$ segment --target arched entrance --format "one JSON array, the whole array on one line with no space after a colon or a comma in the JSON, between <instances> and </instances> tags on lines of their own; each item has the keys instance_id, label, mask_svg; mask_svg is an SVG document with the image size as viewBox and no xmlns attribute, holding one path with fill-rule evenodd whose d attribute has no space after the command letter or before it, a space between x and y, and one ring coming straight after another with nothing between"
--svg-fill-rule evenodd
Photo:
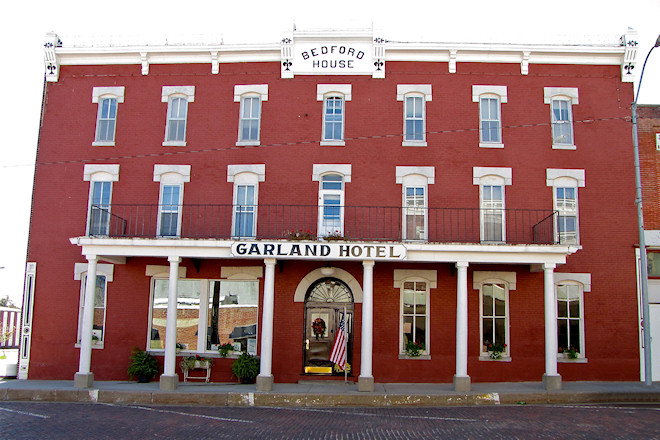
<instances>
[{"instance_id":1,"label":"arched entrance","mask_svg":"<svg viewBox=\"0 0 660 440\"><path fill-rule=\"evenodd\" d=\"M351 291L347 284L336 278L329 277L320 279L312 284L307 291L305 298L305 329L303 337L304 354L303 372L307 374L343 374L343 371L333 370L334 364L330 361L330 357L337 329L346 308L346 328L348 332L347 363L352 365L353 321L354 299Z\"/></svg>"}]
</instances>

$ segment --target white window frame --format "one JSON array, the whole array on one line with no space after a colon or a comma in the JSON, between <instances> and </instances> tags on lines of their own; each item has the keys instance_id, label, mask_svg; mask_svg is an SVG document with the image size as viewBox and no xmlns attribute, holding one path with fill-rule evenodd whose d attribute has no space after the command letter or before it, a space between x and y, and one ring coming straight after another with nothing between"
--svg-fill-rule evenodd
<instances>
[{"instance_id":1,"label":"white window frame","mask_svg":"<svg viewBox=\"0 0 660 440\"><path fill-rule=\"evenodd\" d=\"M204 279L196 278L186 278L186 270L183 266L179 268L179 280L196 281L200 283L199 314L197 350L186 350L186 352L204 355L212 355L218 353L217 349L206 350L206 341L208 330L208 313L201 313L208 310L210 299L210 290L213 282L256 282L258 291L261 287L259 279L263 277L263 267L249 266L238 267L222 266L221 271L221 278ZM146 336L146 345L152 352L163 353L166 349L151 346L151 324L153 320L154 297L156 280L168 280L169 267L165 266L153 266L149 265L146 269L146 276L150 277L150 294L148 318L149 323ZM231 351L228 357L232 358L237 357L240 353L232 354ZM257 316L259 316L259 303L257 299ZM257 320L257 334L259 334L259 320ZM257 337L256 344L258 349L259 341Z\"/></svg>"},{"instance_id":2,"label":"white window frame","mask_svg":"<svg viewBox=\"0 0 660 440\"><path fill-rule=\"evenodd\" d=\"M262 103L268 100L268 84L260 84L256 85L234 85L234 102L240 103L239 112L239 119L238 136L236 144L238 146L253 146L260 145L262 110ZM257 134L256 139L243 139L243 126L246 119L244 116L244 107L246 99L254 99L254 98L258 99L258 116L255 118L247 118L250 120L257 120Z\"/></svg>"},{"instance_id":3,"label":"white window frame","mask_svg":"<svg viewBox=\"0 0 660 440\"><path fill-rule=\"evenodd\" d=\"M516 290L516 272L483 271L473 271L473 289L479 291L479 361L511 361L510 324L510 291ZM505 309L505 341L506 347L500 359L491 359L483 338L483 323L484 319L483 300L483 286L492 284L504 285Z\"/></svg>"},{"instance_id":4,"label":"white window frame","mask_svg":"<svg viewBox=\"0 0 660 440\"><path fill-rule=\"evenodd\" d=\"M119 164L86 164L84 167L84 173L83 180L90 182L88 201L87 216L85 235L89 236L91 231L90 227L93 213L93 200L94 188L97 182L107 182L110 186L110 195L107 207L107 215L106 234L95 234L98 236L107 236L109 232L111 216L112 200L112 183L119 180Z\"/></svg>"},{"instance_id":5,"label":"white window frame","mask_svg":"<svg viewBox=\"0 0 660 440\"><path fill-rule=\"evenodd\" d=\"M428 235L429 205L428 190L428 186L435 183L435 167L418 167L396 166L396 183L402 185L402 205L401 216L402 228L401 235L403 241L428 241ZM424 223L423 230L420 237L414 237L412 238L407 236L407 216L410 209L414 209L416 215L422 208L424 217ZM423 188L424 192L424 206L409 208L407 205L407 188Z\"/></svg>"},{"instance_id":6,"label":"white window frame","mask_svg":"<svg viewBox=\"0 0 660 440\"><path fill-rule=\"evenodd\" d=\"M430 333L431 317L431 289L437 289L437 270L421 270L399 269L394 269L393 277L394 279L394 288L399 289L400 295L399 324L399 359L431 359L431 337ZM426 283L426 311L425 316L426 320L425 333L425 349L420 357L411 357L407 356L405 348L404 329L403 299L404 295L404 287L406 282L422 282Z\"/></svg>"},{"instance_id":7,"label":"white window frame","mask_svg":"<svg viewBox=\"0 0 660 440\"><path fill-rule=\"evenodd\" d=\"M96 268L97 278L101 276L104 277L104 303L103 307L93 307L96 309L103 308L103 330L93 330L93 334L99 338L97 342L92 344L92 349L100 349L104 348L105 335L107 329L106 327L108 291L108 284L113 281L114 265L110 264L99 263ZM80 293L77 334L75 346L80 348L81 340L84 302L88 263L75 263L74 268L74 280L81 282Z\"/></svg>"},{"instance_id":8,"label":"white window frame","mask_svg":"<svg viewBox=\"0 0 660 440\"><path fill-rule=\"evenodd\" d=\"M161 102L168 102L166 117L166 122L164 142L161 144L164 146L186 146L186 142L188 127L187 121L189 112L189 104L194 102L195 92L195 86L163 86L162 89ZM184 99L186 104L186 112L184 118L176 118L176 121L183 121L184 127L183 140L171 140L169 134L171 120L175 120L170 117L172 104L173 100L178 98Z\"/></svg>"},{"instance_id":9,"label":"white window frame","mask_svg":"<svg viewBox=\"0 0 660 440\"><path fill-rule=\"evenodd\" d=\"M313 167L312 181L319 181L318 204L317 229L317 236L320 238L330 235L336 235L343 236L345 231L344 228L344 212L346 183L351 182L352 168L351 164L314 164ZM326 196L339 196L339 208L340 216L339 227L329 230L324 223L325 206L324 201ZM335 175L341 177L341 189L323 189L324 176Z\"/></svg>"},{"instance_id":10,"label":"white window frame","mask_svg":"<svg viewBox=\"0 0 660 440\"><path fill-rule=\"evenodd\" d=\"M580 350L576 359L570 359L566 353L557 353L558 362L587 362L586 353L585 328L584 303L584 294L591 291L591 273L562 273L554 272L555 298L557 305L557 327L559 332L559 323L558 292L559 286L577 286L579 298L579 326ZM557 335L558 345L563 341L559 341L559 334Z\"/></svg>"},{"instance_id":11,"label":"white window frame","mask_svg":"<svg viewBox=\"0 0 660 440\"><path fill-rule=\"evenodd\" d=\"M472 85L472 101L479 104L479 148L504 148L502 133L502 104L508 102L507 86L483 85ZM483 124L482 115L483 111L482 106L482 99L497 99L498 119L495 120L498 122L498 129L499 141L483 141Z\"/></svg>"},{"instance_id":12,"label":"white window frame","mask_svg":"<svg viewBox=\"0 0 660 440\"><path fill-rule=\"evenodd\" d=\"M317 101L323 101L322 126L322 135L320 145L323 146L345 146L346 111L346 103L352 99L352 84L317 84ZM326 114L327 102L329 98L340 98L342 101L341 124L341 139L328 139L326 136Z\"/></svg>"},{"instance_id":13,"label":"white window frame","mask_svg":"<svg viewBox=\"0 0 660 440\"><path fill-rule=\"evenodd\" d=\"M481 167L473 167L473 184L479 186L480 227L480 240L484 243L506 243L506 206L505 187L512 184L512 173L511 168ZM496 211L501 209L501 240L494 240L488 236L487 219L487 215L492 215L492 211ZM502 196L501 201L497 206L493 206L493 203L485 199L485 194L484 187L491 187L498 186L502 188Z\"/></svg>"},{"instance_id":14,"label":"white window frame","mask_svg":"<svg viewBox=\"0 0 660 440\"><path fill-rule=\"evenodd\" d=\"M427 138L426 134L427 120L426 101L432 101L432 86L429 84L397 84L397 101L403 101L403 135L402 146L427 147ZM422 113L421 117L422 123L422 140L407 139L408 133L407 127L409 98L414 98L421 99ZM415 121L420 118L414 118Z\"/></svg>"},{"instance_id":15,"label":"white window frame","mask_svg":"<svg viewBox=\"0 0 660 440\"><path fill-rule=\"evenodd\" d=\"M98 105L95 134L92 144L94 146L116 146L116 128L119 104L124 102L125 87L121 86L122 87L94 87L92 94L92 103L97 103ZM113 120L112 139L99 139L100 135L101 121ZM115 100L115 114L114 118L104 118L102 114L103 112L103 103L109 100Z\"/></svg>"},{"instance_id":16,"label":"white window frame","mask_svg":"<svg viewBox=\"0 0 660 440\"><path fill-rule=\"evenodd\" d=\"M236 238L245 239L256 238L257 232L259 183L265 181L265 164L242 164L240 165L228 165L227 174L227 181L234 184L232 200L232 214L231 237ZM235 234L237 225L237 214L249 212L253 214L251 235L239 236ZM238 204L238 195L240 186L252 186L254 189L254 201L250 211L244 211Z\"/></svg>"},{"instance_id":17,"label":"white window frame","mask_svg":"<svg viewBox=\"0 0 660 440\"><path fill-rule=\"evenodd\" d=\"M558 212L554 219L554 228L555 242L561 244L574 244L579 245L580 241L579 213L578 188L585 186L585 170L581 169L546 169L546 185L552 187L553 197L553 209ZM575 217L575 240L562 239L559 228L559 217L568 216ZM575 193L574 202L574 206L572 209L559 202L557 192L559 188L573 188Z\"/></svg>"},{"instance_id":18,"label":"white window frame","mask_svg":"<svg viewBox=\"0 0 660 440\"><path fill-rule=\"evenodd\" d=\"M162 165L156 164L154 167L154 182L160 182L157 225L156 236L160 238L178 238L181 234L181 229L184 194L184 183L190 182L190 175L191 165ZM179 186L179 198L177 206L177 226L176 235L161 235L162 217L163 213L172 213L175 211L163 211L164 203L163 196L164 188L168 186ZM167 206L173 206L174 204L167 203Z\"/></svg>"},{"instance_id":19,"label":"white window frame","mask_svg":"<svg viewBox=\"0 0 660 440\"><path fill-rule=\"evenodd\" d=\"M578 88L556 87L544 87L544 103L550 105L552 149L576 150L574 123L573 125L573 105L579 104ZM565 125L569 127L571 139L567 142L556 142L554 132L556 124ZM554 111L555 103L560 103L562 102L567 104L568 120L556 120Z\"/></svg>"}]
</instances>

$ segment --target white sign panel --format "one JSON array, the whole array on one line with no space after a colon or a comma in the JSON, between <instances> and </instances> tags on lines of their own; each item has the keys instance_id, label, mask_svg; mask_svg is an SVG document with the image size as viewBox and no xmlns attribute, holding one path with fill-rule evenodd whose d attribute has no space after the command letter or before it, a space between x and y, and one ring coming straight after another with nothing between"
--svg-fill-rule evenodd
<instances>
[{"instance_id":1,"label":"white sign panel","mask_svg":"<svg viewBox=\"0 0 660 440\"><path fill-rule=\"evenodd\" d=\"M294 56L293 69L295 74L330 75L372 75L374 69L372 52L373 52L372 44L361 42L334 42L318 43L296 42Z\"/></svg>"},{"instance_id":2,"label":"white sign panel","mask_svg":"<svg viewBox=\"0 0 660 440\"><path fill-rule=\"evenodd\" d=\"M325 259L341 260L345 259L362 260L402 260L406 258L406 249L403 245L383 244L354 244L332 243L307 243L277 242L234 242L231 248L232 256L236 257L257 258L265 258L308 259L312 260Z\"/></svg>"}]
</instances>

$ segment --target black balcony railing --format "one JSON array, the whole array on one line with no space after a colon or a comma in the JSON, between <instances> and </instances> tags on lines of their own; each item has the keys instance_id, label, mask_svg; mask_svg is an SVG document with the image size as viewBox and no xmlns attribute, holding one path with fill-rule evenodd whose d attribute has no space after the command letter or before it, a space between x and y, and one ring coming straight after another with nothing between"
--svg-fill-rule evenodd
<instances>
[{"instance_id":1,"label":"black balcony railing","mask_svg":"<svg viewBox=\"0 0 660 440\"><path fill-rule=\"evenodd\" d=\"M374 207L359 206L331 207L334 211L326 213L327 222L319 224L318 216L325 214L316 205L284 205L235 206L231 205L167 205L165 210L158 205L114 204L110 207L92 206L93 227L89 228L89 235L97 237L135 237L154 238L158 237L234 239L289 239L293 236L315 239L320 236L340 236L347 240L362 241L415 241L435 243L558 244L554 229L556 211L528 209L430 208Z\"/></svg>"}]
</instances>

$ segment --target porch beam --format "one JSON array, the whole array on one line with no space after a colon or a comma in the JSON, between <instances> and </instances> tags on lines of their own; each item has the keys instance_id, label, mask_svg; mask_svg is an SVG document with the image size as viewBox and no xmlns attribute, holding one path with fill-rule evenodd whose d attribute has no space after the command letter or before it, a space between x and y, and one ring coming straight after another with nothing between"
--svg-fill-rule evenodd
<instances>
[{"instance_id":1,"label":"porch beam","mask_svg":"<svg viewBox=\"0 0 660 440\"><path fill-rule=\"evenodd\" d=\"M544 274L544 294L545 328L545 372L543 380L546 390L557 390L561 389L561 377L557 371L557 323L556 300L554 285L554 270L556 266L553 264L546 264L543 266Z\"/></svg>"},{"instance_id":2,"label":"porch beam","mask_svg":"<svg viewBox=\"0 0 660 440\"><path fill-rule=\"evenodd\" d=\"M456 319L456 371L453 382L455 391L466 392L470 391L470 378L467 373L468 361L467 363L468 323L468 318L467 295L468 290L467 279L467 274L468 262L456 262L457 272L457 296Z\"/></svg>"},{"instance_id":3,"label":"porch beam","mask_svg":"<svg viewBox=\"0 0 660 440\"><path fill-rule=\"evenodd\" d=\"M277 259L264 259L265 267L263 308L261 332L261 344L260 373L257 378L257 391L271 391L273 386L272 364L273 331L274 309L274 285L275 267Z\"/></svg>"},{"instance_id":4,"label":"porch beam","mask_svg":"<svg viewBox=\"0 0 660 440\"><path fill-rule=\"evenodd\" d=\"M181 258L177 256L170 256L168 260L170 264L169 269L168 297L166 326L165 352L164 365L164 371L160 378L160 390L173 390L178 388L178 376L176 373L176 350L177 328L177 312L178 290L178 275Z\"/></svg>"},{"instance_id":5,"label":"porch beam","mask_svg":"<svg viewBox=\"0 0 660 440\"><path fill-rule=\"evenodd\" d=\"M94 378L91 368L92 343L94 312L94 305L98 260L97 255L86 255L87 261L87 274L85 288L83 307L83 319L81 333L80 348L79 369L74 378L74 388L90 388L93 386Z\"/></svg>"},{"instance_id":6,"label":"porch beam","mask_svg":"<svg viewBox=\"0 0 660 440\"><path fill-rule=\"evenodd\" d=\"M374 392L374 380L372 370L373 346L373 269L375 262L372 260L365 260L363 263L363 293L362 316L361 349L361 360L360 375L358 379L358 391Z\"/></svg>"}]
</instances>

